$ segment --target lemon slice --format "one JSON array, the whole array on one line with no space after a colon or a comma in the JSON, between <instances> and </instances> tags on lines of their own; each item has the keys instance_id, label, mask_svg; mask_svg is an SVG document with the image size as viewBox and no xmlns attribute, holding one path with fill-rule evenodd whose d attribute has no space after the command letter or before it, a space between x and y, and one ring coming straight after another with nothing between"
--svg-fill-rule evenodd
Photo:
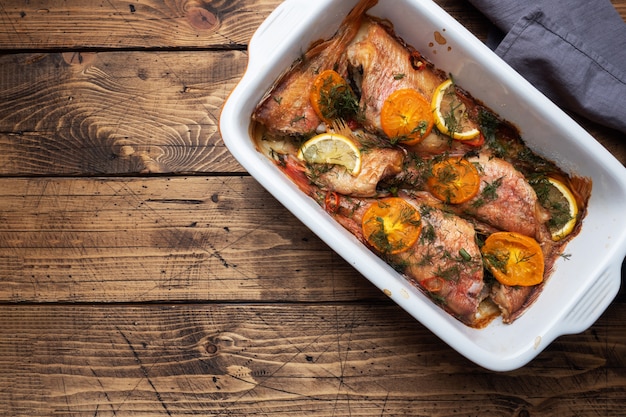
<instances>
[{"instance_id":1,"label":"lemon slice","mask_svg":"<svg viewBox=\"0 0 626 417\"><path fill-rule=\"evenodd\" d=\"M557 179L549 177L548 181L556 190L560 194L548 196L551 202L551 211L553 215L550 226L551 237L555 241L561 240L572 232L576 224L578 213L578 205L574 196L567 186Z\"/></svg>"},{"instance_id":2,"label":"lemon slice","mask_svg":"<svg viewBox=\"0 0 626 417\"><path fill-rule=\"evenodd\" d=\"M313 137L304 143L299 150L297 157L309 163L320 164L331 164L343 166L353 175L358 175L361 169L361 153L354 142L346 136L334 133L324 133Z\"/></svg>"},{"instance_id":3,"label":"lemon slice","mask_svg":"<svg viewBox=\"0 0 626 417\"><path fill-rule=\"evenodd\" d=\"M452 79L447 79L436 88L431 103L431 111L432 109L435 124L440 132L460 141L475 139L480 133L474 123L468 119L466 106L461 102L457 96Z\"/></svg>"}]
</instances>

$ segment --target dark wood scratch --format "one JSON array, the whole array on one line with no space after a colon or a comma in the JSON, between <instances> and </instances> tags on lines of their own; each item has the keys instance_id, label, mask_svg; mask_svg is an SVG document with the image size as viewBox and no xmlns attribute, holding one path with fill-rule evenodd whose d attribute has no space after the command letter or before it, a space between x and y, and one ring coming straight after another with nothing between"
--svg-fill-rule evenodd
<instances>
[{"instance_id":1,"label":"dark wood scratch","mask_svg":"<svg viewBox=\"0 0 626 417\"><path fill-rule=\"evenodd\" d=\"M385 413L385 409L389 398L389 392L387 392L387 393L383 402L383 403L380 416L383 417Z\"/></svg>"},{"instance_id":2,"label":"dark wood scratch","mask_svg":"<svg viewBox=\"0 0 626 417\"><path fill-rule=\"evenodd\" d=\"M203 204L204 202L203 200L191 199L148 199L147 202L151 202L169 204L175 204L194 205Z\"/></svg>"},{"instance_id":3,"label":"dark wood scratch","mask_svg":"<svg viewBox=\"0 0 626 417\"><path fill-rule=\"evenodd\" d=\"M92 374L95 378L102 390L102 392L106 400L109 404L111 408L111 412L113 413L113 416L117 416L117 413L108 394L108 393L105 389L100 378L92 367L90 367L90 370ZM98 414L99 404L96 404L96 409L94 415L95 416Z\"/></svg>"},{"instance_id":4,"label":"dark wood scratch","mask_svg":"<svg viewBox=\"0 0 626 417\"><path fill-rule=\"evenodd\" d=\"M159 403L167 414L167 415L172 416L172 415L167 405L152 380L147 369L143 364L142 360L129 339L121 329L117 325L116 328L127 344L135 360L138 364L141 372L143 376L152 388Z\"/></svg>"}]
</instances>

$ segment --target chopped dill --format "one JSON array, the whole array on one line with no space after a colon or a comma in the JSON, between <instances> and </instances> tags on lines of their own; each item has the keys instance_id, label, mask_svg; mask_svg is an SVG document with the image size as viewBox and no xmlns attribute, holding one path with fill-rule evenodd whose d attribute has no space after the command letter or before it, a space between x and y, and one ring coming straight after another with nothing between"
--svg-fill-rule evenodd
<instances>
[{"instance_id":1,"label":"chopped dill","mask_svg":"<svg viewBox=\"0 0 626 417\"><path fill-rule=\"evenodd\" d=\"M446 281L454 281L454 282L458 281L458 280L460 276L460 269L458 265L454 265L452 266L444 269L440 268L437 270L436 275L437 276L445 280Z\"/></svg>"},{"instance_id":2,"label":"chopped dill","mask_svg":"<svg viewBox=\"0 0 626 417\"><path fill-rule=\"evenodd\" d=\"M434 255L431 253L430 248L425 255L418 261L417 266L423 267L428 266L433 264Z\"/></svg>"},{"instance_id":3,"label":"chopped dill","mask_svg":"<svg viewBox=\"0 0 626 417\"><path fill-rule=\"evenodd\" d=\"M420 236L420 242L423 243L431 243L435 241L436 237L436 231L433 225L429 223L426 223L422 228Z\"/></svg>"},{"instance_id":4,"label":"chopped dill","mask_svg":"<svg viewBox=\"0 0 626 417\"><path fill-rule=\"evenodd\" d=\"M506 274L507 270L506 266L509 260L510 254L508 251L503 251L496 253L487 253L483 254L483 258L489 265L495 269L500 271Z\"/></svg>"},{"instance_id":5,"label":"chopped dill","mask_svg":"<svg viewBox=\"0 0 626 417\"><path fill-rule=\"evenodd\" d=\"M520 263L529 262L535 255L535 253L533 253L527 254L522 251L518 252L516 252L515 259L515 263L520 264Z\"/></svg>"},{"instance_id":6,"label":"chopped dill","mask_svg":"<svg viewBox=\"0 0 626 417\"><path fill-rule=\"evenodd\" d=\"M557 229L572 219L568 203L549 181L545 175L535 175L528 180L529 183L535 191L540 204L550 212L551 217L548 221L547 224L550 229Z\"/></svg>"},{"instance_id":7,"label":"chopped dill","mask_svg":"<svg viewBox=\"0 0 626 417\"><path fill-rule=\"evenodd\" d=\"M305 115L300 115L295 117L290 121L290 125L292 125L292 126L297 123L307 118L306 117Z\"/></svg>"},{"instance_id":8,"label":"chopped dill","mask_svg":"<svg viewBox=\"0 0 626 417\"><path fill-rule=\"evenodd\" d=\"M497 190L500 188L503 182L503 177L501 177L490 183L487 183L481 192L480 197L473 202L472 205L473 208L479 208L485 205L486 203L494 201L498 198Z\"/></svg>"},{"instance_id":9,"label":"chopped dill","mask_svg":"<svg viewBox=\"0 0 626 417\"><path fill-rule=\"evenodd\" d=\"M348 120L359 119L360 109L358 97L354 93L347 83L336 83L332 77L329 77L328 80L324 80L324 84L320 90L320 96L319 105L324 118L330 120L339 119Z\"/></svg>"},{"instance_id":10,"label":"chopped dill","mask_svg":"<svg viewBox=\"0 0 626 417\"><path fill-rule=\"evenodd\" d=\"M484 136L487 144L492 150L497 157L503 157L509 154L509 150L507 144L498 139L497 132L500 126L501 122L496 115L485 109L480 109L478 119L480 129Z\"/></svg>"}]
</instances>

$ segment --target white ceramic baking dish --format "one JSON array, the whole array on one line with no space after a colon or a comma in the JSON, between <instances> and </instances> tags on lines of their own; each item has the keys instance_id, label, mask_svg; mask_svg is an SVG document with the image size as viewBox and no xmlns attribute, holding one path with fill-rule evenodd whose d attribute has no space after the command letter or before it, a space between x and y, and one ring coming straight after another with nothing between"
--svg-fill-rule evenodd
<instances>
[{"instance_id":1,"label":"white ceramic baking dish","mask_svg":"<svg viewBox=\"0 0 626 417\"><path fill-rule=\"evenodd\" d=\"M245 74L225 104L221 115L220 130L227 147L248 172L297 217L357 270L420 322L461 354L485 368L500 371L512 370L527 364L558 336L581 332L593 324L614 298L620 287L621 264L626 254L626 169L590 135L492 52L459 23L433 2L428 0L381 0L369 13L390 20L398 34L440 68L454 75L457 83L520 129L522 136L531 148L556 162L567 171L593 179L593 192L581 233L566 246L567 257L559 258L554 272L537 301L514 324L506 325L499 320L480 330L467 327L444 312L359 242L326 214L313 200L306 196L266 158L256 151L249 134L252 113L256 105L273 83L314 40L330 38L357 0L286 0L276 9L257 30L249 45L249 64Z\"/></svg>"}]
</instances>

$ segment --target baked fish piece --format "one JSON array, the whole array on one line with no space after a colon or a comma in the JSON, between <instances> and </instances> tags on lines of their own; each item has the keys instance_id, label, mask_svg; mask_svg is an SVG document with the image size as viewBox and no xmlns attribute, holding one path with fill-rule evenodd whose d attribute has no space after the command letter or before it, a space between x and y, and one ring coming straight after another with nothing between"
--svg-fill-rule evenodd
<instances>
[{"instance_id":1,"label":"baked fish piece","mask_svg":"<svg viewBox=\"0 0 626 417\"><path fill-rule=\"evenodd\" d=\"M301 59L296 62L275 84L260 102L252 116L254 120L264 125L269 132L276 134L301 135L310 134L315 131L323 121L315 111L310 100L310 92L318 75L325 70L334 70L343 76L347 76L347 62L345 56L346 49L356 36L361 26L362 22L366 17L365 12L378 2L375 0L366 0L360 2L349 14L343 22L336 35L327 40L321 41L305 52Z\"/></svg>"},{"instance_id":2,"label":"baked fish piece","mask_svg":"<svg viewBox=\"0 0 626 417\"><path fill-rule=\"evenodd\" d=\"M364 22L362 31L363 35L350 45L346 51L348 63L360 94L360 105L364 112L364 124L366 128L375 131L382 131L380 118L381 110L385 101L394 91L408 88L416 90L429 102L437 86L446 79L446 75L435 69L415 51L402 44L391 32L391 28L371 19Z\"/></svg>"},{"instance_id":3,"label":"baked fish piece","mask_svg":"<svg viewBox=\"0 0 626 417\"><path fill-rule=\"evenodd\" d=\"M417 239L412 245L408 244L399 251L381 251L381 246L372 243L372 239L364 234L363 223L369 209L373 206L379 205L381 200L373 199L362 199L339 196L334 205L327 208L335 219L360 240L370 247L411 282L429 296L444 309L468 325L479 328L488 319L481 314L480 305L489 295L483 279L483 265L480 250L476 242L475 230L470 223L460 217L444 211L437 207L440 203L424 192L411 195L403 193L396 198L405 201L419 213L421 230Z\"/></svg>"}]
</instances>

